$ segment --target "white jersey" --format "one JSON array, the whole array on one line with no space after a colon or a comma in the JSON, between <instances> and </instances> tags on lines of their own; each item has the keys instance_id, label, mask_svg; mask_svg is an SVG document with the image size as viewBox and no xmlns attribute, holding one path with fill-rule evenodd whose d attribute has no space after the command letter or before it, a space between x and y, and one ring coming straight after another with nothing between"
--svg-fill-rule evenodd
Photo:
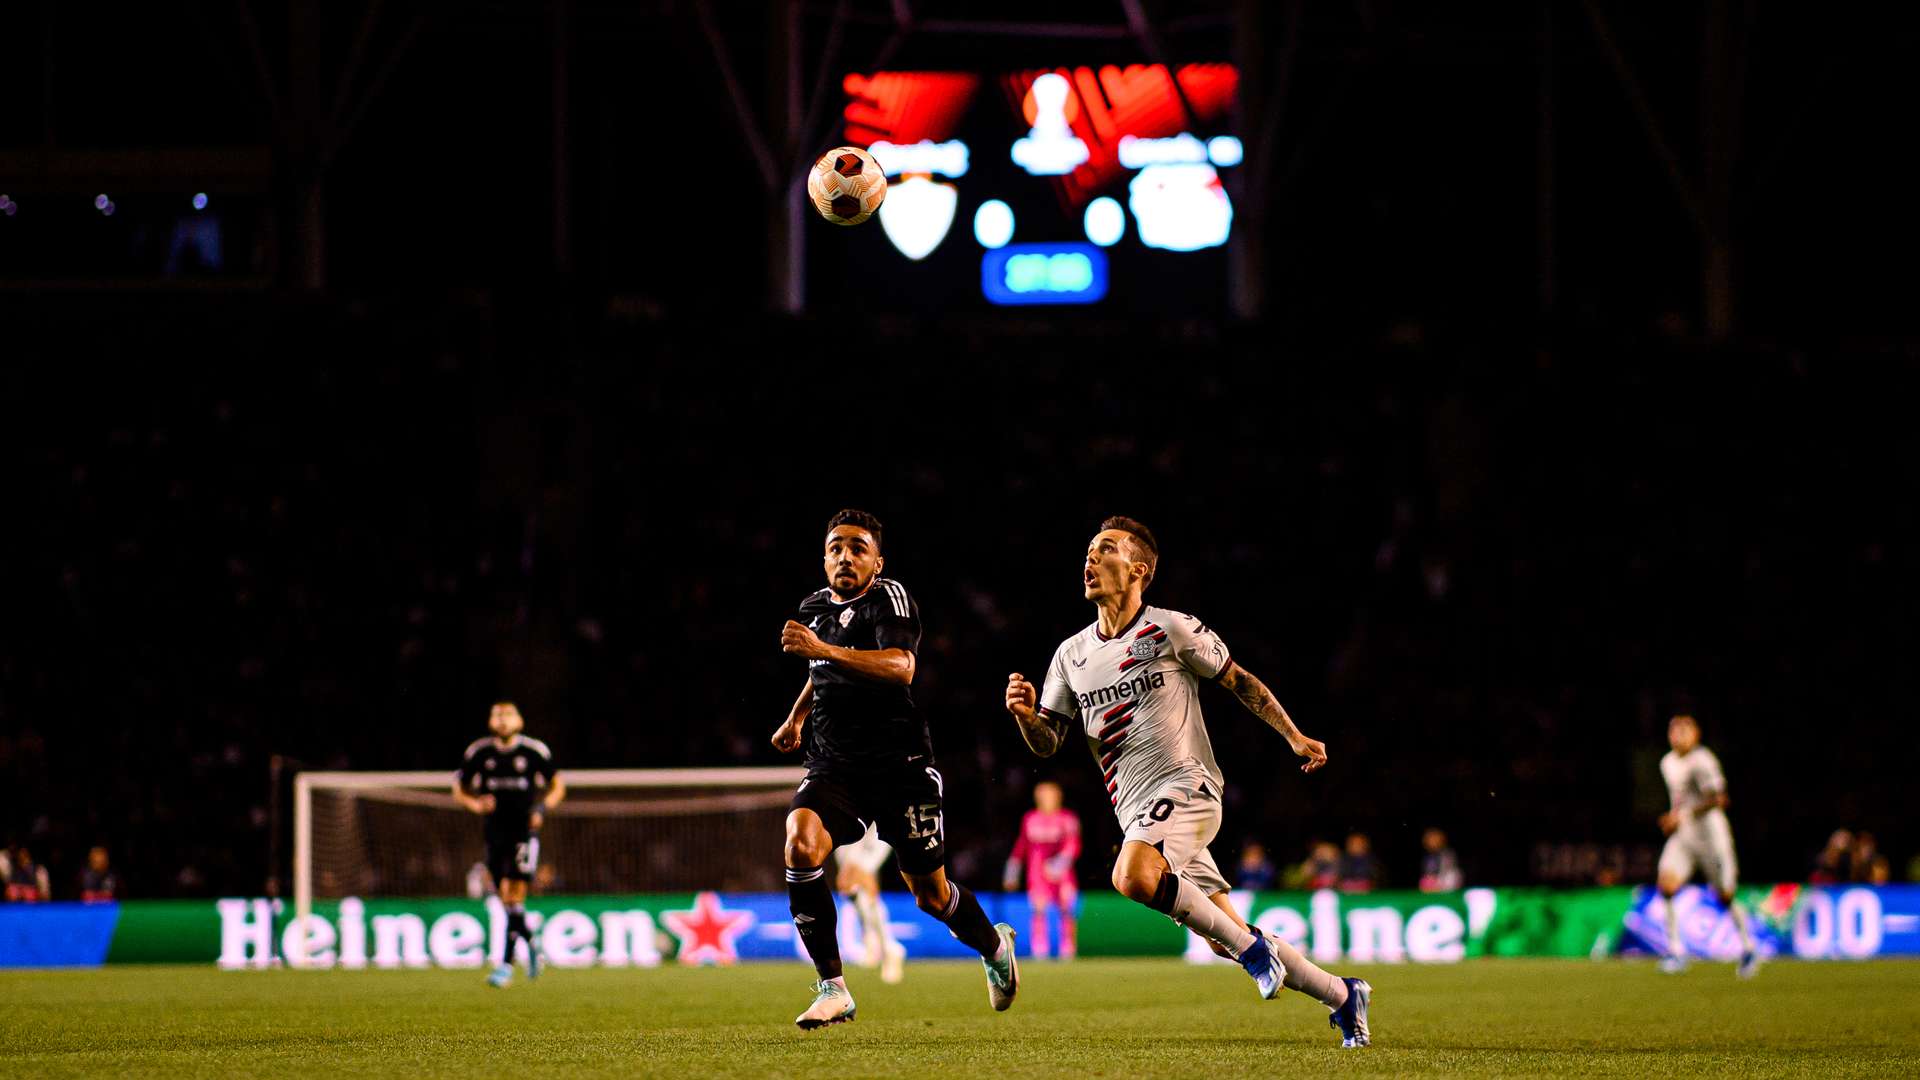
<instances>
[{"instance_id":1,"label":"white jersey","mask_svg":"<svg viewBox=\"0 0 1920 1080\"><path fill-rule=\"evenodd\" d=\"M1660 761L1661 772L1669 790L1671 808L1679 820L1675 832L1668 838L1658 862L1661 877L1683 881L1699 871L1722 893L1731 895L1738 882L1738 866L1730 826L1725 813L1717 806L1699 813L1698 808L1726 790L1726 780L1715 754L1698 744L1684 756L1669 751Z\"/></svg>"},{"instance_id":2,"label":"white jersey","mask_svg":"<svg viewBox=\"0 0 1920 1080\"><path fill-rule=\"evenodd\" d=\"M862 839L853 844L837 846L833 851L839 865L850 864L876 875L892 853L892 847L879 838L876 825L869 824Z\"/></svg>"},{"instance_id":3,"label":"white jersey","mask_svg":"<svg viewBox=\"0 0 1920 1080\"><path fill-rule=\"evenodd\" d=\"M1702 745L1697 745L1684 756L1670 751L1661 758L1660 769L1670 794L1670 808L1680 820L1679 829L1684 832L1697 828L1704 819L1712 815L1725 816L1717 807L1696 815L1697 810L1711 799L1725 792L1726 783L1721 766L1715 755Z\"/></svg>"},{"instance_id":4,"label":"white jersey","mask_svg":"<svg viewBox=\"0 0 1920 1080\"><path fill-rule=\"evenodd\" d=\"M1217 679L1230 665L1228 649L1216 634L1191 615L1146 605L1131 623L1112 638L1101 635L1097 621L1058 646L1038 701L1052 712L1079 720L1123 828L1170 788L1192 794L1209 785L1214 800L1219 799L1224 780L1213 754L1198 699L1198 679Z\"/></svg>"}]
</instances>

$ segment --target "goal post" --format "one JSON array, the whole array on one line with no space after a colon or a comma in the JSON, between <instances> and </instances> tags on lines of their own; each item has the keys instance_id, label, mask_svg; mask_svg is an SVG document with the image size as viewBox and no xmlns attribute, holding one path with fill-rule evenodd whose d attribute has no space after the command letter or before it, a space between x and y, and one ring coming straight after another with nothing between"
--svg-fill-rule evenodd
<instances>
[{"instance_id":1,"label":"goal post","mask_svg":"<svg viewBox=\"0 0 1920 1080\"><path fill-rule=\"evenodd\" d=\"M575 894L701 891L779 891L779 851L790 795L806 774L800 767L720 767L656 769L563 769L569 797L549 815L542 829L542 869L535 885ZM481 821L452 798L455 769L424 771L302 771L293 782L293 921L301 930L288 935L288 964L303 966L306 929L316 898L465 896L483 849Z\"/></svg>"}]
</instances>

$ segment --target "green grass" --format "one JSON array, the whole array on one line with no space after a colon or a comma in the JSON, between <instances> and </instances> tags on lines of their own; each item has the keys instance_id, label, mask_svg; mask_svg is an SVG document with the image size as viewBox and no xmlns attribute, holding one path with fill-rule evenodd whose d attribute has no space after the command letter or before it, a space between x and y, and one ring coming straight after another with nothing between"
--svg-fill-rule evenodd
<instances>
[{"instance_id":1,"label":"green grass","mask_svg":"<svg viewBox=\"0 0 1920 1080\"><path fill-rule=\"evenodd\" d=\"M478 972L224 973L197 967L130 967L81 972L0 972L0 1076L378 1076L488 1078L567 1076L756 1077L1172 1077L1195 1080L1248 1076L1349 1074L1834 1076L1920 1074L1920 963L1776 963L1745 984L1724 965L1698 965L1684 976L1662 977L1648 962L1482 961L1453 966L1360 969L1376 986L1372 1050L1341 1051L1320 1006L1296 994L1262 1003L1237 969L1143 960L1026 965L1021 998L1006 1015L990 1012L978 964L911 964L905 984L885 987L866 970L850 973L861 1016L855 1023L803 1034L790 1021L808 1002L809 971L797 964L750 965L730 970L560 971L500 993L486 988Z\"/></svg>"}]
</instances>

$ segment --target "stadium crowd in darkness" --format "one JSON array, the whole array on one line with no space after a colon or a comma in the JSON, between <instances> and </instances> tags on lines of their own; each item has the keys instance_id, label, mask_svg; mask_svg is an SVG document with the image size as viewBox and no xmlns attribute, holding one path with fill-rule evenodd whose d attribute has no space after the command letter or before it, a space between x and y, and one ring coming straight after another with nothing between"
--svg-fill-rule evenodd
<instances>
[{"instance_id":1,"label":"stadium crowd in darkness","mask_svg":"<svg viewBox=\"0 0 1920 1080\"><path fill-rule=\"evenodd\" d=\"M852 343L832 324L699 326L510 309L471 297L444 306L338 311L170 304L165 315L94 322L44 311L46 336L87 360L14 364L0 379L0 399L32 404L0 434L15 503L0 649L0 841L32 848L65 895L96 844L110 847L130 896L254 892L272 875L273 756L317 768L450 768L497 695L516 699L564 767L778 763L768 741L803 672L777 649L777 628L818 578L822 523L843 504L870 508L886 521L887 572L913 588L927 622L916 695L931 718L948 788L953 872L984 882L1005 857L1034 780L1056 777L1089 828L1083 880L1101 882L1117 834L1084 754L1032 759L1000 706L1007 671L1040 675L1057 641L1088 621L1076 573L1086 537L1105 513L1129 512L1156 528L1164 550L1150 601L1200 613L1333 754L1326 771L1301 778L1283 743L1221 696L1207 704L1232 803L1216 848L1228 865L1249 840L1288 854L1328 837L1304 877L1413 889L1435 825L1474 884L1544 879L1543 844L1651 851L1666 798L1656 770L1669 711L1693 710L1728 769L1743 868L1754 881L1800 877L1835 819L1869 830L1901 857L1917 843L1892 780L1894 718L1915 698L1913 428L1870 364L1772 351L1721 353L1656 339L1600 346L1460 345L1417 325L1375 344L1294 345L1090 321L1072 332L877 322Z\"/></svg>"}]
</instances>

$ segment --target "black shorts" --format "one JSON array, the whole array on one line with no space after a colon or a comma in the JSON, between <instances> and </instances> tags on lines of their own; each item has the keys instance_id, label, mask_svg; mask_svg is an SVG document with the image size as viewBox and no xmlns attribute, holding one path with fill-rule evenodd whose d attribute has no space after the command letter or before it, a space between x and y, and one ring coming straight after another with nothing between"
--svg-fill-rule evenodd
<instances>
[{"instance_id":1,"label":"black shorts","mask_svg":"<svg viewBox=\"0 0 1920 1080\"><path fill-rule=\"evenodd\" d=\"M490 835L486 836L486 865L497 887L500 882L514 880L530 882L538 866L539 854L539 839L537 835Z\"/></svg>"},{"instance_id":2,"label":"black shorts","mask_svg":"<svg viewBox=\"0 0 1920 1080\"><path fill-rule=\"evenodd\" d=\"M876 824L879 837L893 848L902 872L916 876L930 874L944 866L943 782L938 770L923 762L864 771L812 768L792 798L791 809L809 809L821 817L837 847L861 841L869 824Z\"/></svg>"}]
</instances>

